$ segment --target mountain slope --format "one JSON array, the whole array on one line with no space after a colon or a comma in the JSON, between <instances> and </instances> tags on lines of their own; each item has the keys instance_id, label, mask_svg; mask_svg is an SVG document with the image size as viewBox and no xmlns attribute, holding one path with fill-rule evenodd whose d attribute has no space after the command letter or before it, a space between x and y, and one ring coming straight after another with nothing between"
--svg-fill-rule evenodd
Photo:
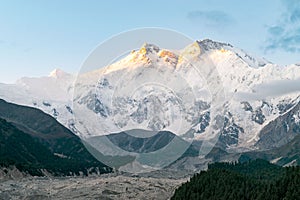
<instances>
[{"instance_id":1,"label":"mountain slope","mask_svg":"<svg viewBox=\"0 0 300 200\"><path fill-rule=\"evenodd\" d=\"M239 160L243 161L246 160L252 159L256 159L258 158L267 160L275 164L283 166L291 166L300 165L300 150L299 152L300 146L300 135L297 135L289 142L279 147L264 151L254 151L246 152L241 154Z\"/></svg>"},{"instance_id":2,"label":"mountain slope","mask_svg":"<svg viewBox=\"0 0 300 200\"><path fill-rule=\"evenodd\" d=\"M274 165L262 160L257 160L245 163L217 163L210 165L208 171L202 171L198 174L194 175L191 179L176 190L174 195L171 199L224 199L270 199L274 200L285 199L299 199L300 175L300 167L294 168L285 168Z\"/></svg>"},{"instance_id":3,"label":"mountain slope","mask_svg":"<svg viewBox=\"0 0 300 200\"><path fill-rule=\"evenodd\" d=\"M80 74L76 77L58 70L54 71L51 76L38 78L23 78L15 84L10 85L0 84L0 98L20 104L38 108L51 115L74 133L84 138L90 138L137 129L142 129L150 131L169 131L187 140L198 140L201 144L201 139L211 137L217 113L222 120L217 127L220 135L217 145L221 152L237 153L251 151L263 151L281 146L292 140L299 132L299 102L300 90L299 86L300 72L300 65L280 66L250 55L243 51L229 44L217 42L210 40L195 41L195 42L180 50L169 50L150 44L145 44L138 50L133 51L126 57L108 66L99 66L98 70ZM205 67L209 68L217 76L210 76ZM21 123L10 121L20 128L25 131ZM123 148L127 150L131 148L132 142L127 142L128 146Z\"/></svg>"},{"instance_id":4,"label":"mountain slope","mask_svg":"<svg viewBox=\"0 0 300 200\"><path fill-rule=\"evenodd\" d=\"M1 144L1 156L0 156L2 164L14 164L19 168L33 174L42 175L42 170L44 169L55 175L69 175L73 173L78 174L80 171L87 174L89 170L94 173L98 171L102 173L111 171L110 169L95 159L85 148L80 139L50 116L37 109L8 103L3 100L0 100Z\"/></svg>"},{"instance_id":5,"label":"mountain slope","mask_svg":"<svg viewBox=\"0 0 300 200\"><path fill-rule=\"evenodd\" d=\"M263 128L260 133L260 140L255 144L261 148L259 149L269 149L275 147L279 147L287 143L293 139L296 135L300 134L300 123L299 119L300 113L300 101L296 106L292 107L288 112L272 121Z\"/></svg>"},{"instance_id":6,"label":"mountain slope","mask_svg":"<svg viewBox=\"0 0 300 200\"><path fill-rule=\"evenodd\" d=\"M279 165L283 166L296 165L300 165L300 129L299 131L300 123L300 115L299 102L295 101L290 104L281 104L281 109L282 114L278 117L266 124L259 133L259 138L255 145L255 149L244 148L246 149L226 149L223 143L227 144L238 139L238 132L240 128L234 123L230 122L233 116L225 115L225 121L223 131L226 133L231 133L230 135L222 133L217 144L215 146L203 159L199 159L198 157L201 144L198 144L194 141L187 151L182 156L182 157L175 162L169 167L173 168L196 169L196 168L205 169L207 164L207 163L218 162L230 162L239 160L242 161L252 160L260 158ZM249 104L245 103L244 108L249 112L253 111Z\"/></svg>"}]
</instances>

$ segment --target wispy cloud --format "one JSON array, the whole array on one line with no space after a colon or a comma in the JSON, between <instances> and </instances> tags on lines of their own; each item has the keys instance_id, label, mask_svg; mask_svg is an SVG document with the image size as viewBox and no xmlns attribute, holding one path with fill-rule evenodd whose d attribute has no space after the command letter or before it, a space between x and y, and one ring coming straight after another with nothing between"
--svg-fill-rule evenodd
<instances>
[{"instance_id":1,"label":"wispy cloud","mask_svg":"<svg viewBox=\"0 0 300 200\"><path fill-rule=\"evenodd\" d=\"M268 31L269 36L266 42L265 48L266 52L275 50L280 49L289 52L300 52L300 0L282 0L284 10L280 18L277 23L272 26L269 26L267 31Z\"/></svg>"},{"instance_id":2,"label":"wispy cloud","mask_svg":"<svg viewBox=\"0 0 300 200\"><path fill-rule=\"evenodd\" d=\"M187 14L187 18L193 22L200 24L203 24L207 26L218 27L223 27L231 25L235 23L235 22L234 18L230 15L222 11L216 10L206 11L198 10L194 10L196 11L192 11Z\"/></svg>"},{"instance_id":3,"label":"wispy cloud","mask_svg":"<svg viewBox=\"0 0 300 200\"><path fill-rule=\"evenodd\" d=\"M251 93L241 92L237 93L235 97L240 100L260 100L262 99L284 95L296 92L299 93L300 91L300 79L295 79L297 80L281 80L275 81L268 83L264 83L257 85L253 88L253 93Z\"/></svg>"}]
</instances>

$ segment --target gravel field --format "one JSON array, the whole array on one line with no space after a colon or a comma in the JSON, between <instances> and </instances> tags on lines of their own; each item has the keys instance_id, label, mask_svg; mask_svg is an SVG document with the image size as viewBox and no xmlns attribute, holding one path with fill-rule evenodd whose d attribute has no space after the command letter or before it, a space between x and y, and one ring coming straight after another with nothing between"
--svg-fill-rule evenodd
<instances>
[{"instance_id":1,"label":"gravel field","mask_svg":"<svg viewBox=\"0 0 300 200\"><path fill-rule=\"evenodd\" d=\"M160 200L169 199L172 195L175 189L184 182L188 180L188 178L181 178L177 179L163 178L139 177L120 175L115 176L107 175L100 175L102 176L80 177L57 178L37 177L29 177L14 179L0 180L0 199L6 200L11 199L30 199L34 200L45 199L59 199L64 200L73 199L71 200L80 199L99 199L103 200L116 199L151 199Z\"/></svg>"}]
</instances>

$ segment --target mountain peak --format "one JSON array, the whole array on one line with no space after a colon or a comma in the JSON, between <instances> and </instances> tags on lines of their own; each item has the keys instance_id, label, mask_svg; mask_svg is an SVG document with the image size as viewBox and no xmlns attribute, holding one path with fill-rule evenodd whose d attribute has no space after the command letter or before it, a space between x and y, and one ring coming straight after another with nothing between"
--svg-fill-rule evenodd
<instances>
[{"instance_id":1,"label":"mountain peak","mask_svg":"<svg viewBox=\"0 0 300 200\"><path fill-rule=\"evenodd\" d=\"M141 48L140 48L139 52L142 54L154 53L158 53L160 49L159 47L153 44L146 43L145 42Z\"/></svg>"},{"instance_id":2,"label":"mountain peak","mask_svg":"<svg viewBox=\"0 0 300 200\"><path fill-rule=\"evenodd\" d=\"M159 56L157 55L160 50L160 48L154 44L144 43L140 49L136 51L134 50L132 50L130 55L126 58L123 60L128 61L129 61L130 64L135 63L151 63L154 58L155 57Z\"/></svg>"},{"instance_id":3,"label":"mountain peak","mask_svg":"<svg viewBox=\"0 0 300 200\"><path fill-rule=\"evenodd\" d=\"M201 46L200 46L198 41L196 41L194 42L183 49L182 56L187 57L187 58L200 55L202 52Z\"/></svg>"},{"instance_id":4,"label":"mountain peak","mask_svg":"<svg viewBox=\"0 0 300 200\"><path fill-rule=\"evenodd\" d=\"M232 47L230 48L234 47L230 44L228 43L217 42L209 39L203 39L205 40L197 41L196 41L200 47L207 51L212 50L219 50L225 47Z\"/></svg>"},{"instance_id":5,"label":"mountain peak","mask_svg":"<svg viewBox=\"0 0 300 200\"><path fill-rule=\"evenodd\" d=\"M67 73L60 69L57 68L52 71L51 72L49 75L49 77L58 78L60 78L66 75L67 75Z\"/></svg>"}]
</instances>

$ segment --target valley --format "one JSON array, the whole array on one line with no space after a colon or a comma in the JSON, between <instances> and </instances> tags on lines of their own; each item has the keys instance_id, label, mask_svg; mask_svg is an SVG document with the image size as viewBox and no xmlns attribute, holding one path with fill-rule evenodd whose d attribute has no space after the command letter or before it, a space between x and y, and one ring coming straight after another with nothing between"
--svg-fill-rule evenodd
<instances>
[{"instance_id":1,"label":"valley","mask_svg":"<svg viewBox=\"0 0 300 200\"><path fill-rule=\"evenodd\" d=\"M27 199L42 200L46 199L69 200L77 199L79 200L92 199L107 200L128 199L137 199L162 200L169 199L173 194L175 190L179 185L187 180L187 178L176 179L168 178L132 177L121 175L116 176L112 175L100 175L102 176L81 177L53 178L41 177L42 178L34 177L30 177L14 180L0 181L0 199Z\"/></svg>"}]
</instances>

